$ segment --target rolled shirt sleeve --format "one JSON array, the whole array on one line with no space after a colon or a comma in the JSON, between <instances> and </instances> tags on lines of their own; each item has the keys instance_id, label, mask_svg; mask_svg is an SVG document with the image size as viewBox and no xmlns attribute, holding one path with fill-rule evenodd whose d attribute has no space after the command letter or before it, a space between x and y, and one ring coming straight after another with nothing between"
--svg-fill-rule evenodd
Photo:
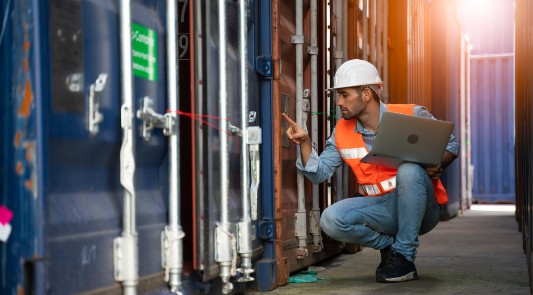
<instances>
[{"instance_id":1,"label":"rolled shirt sleeve","mask_svg":"<svg viewBox=\"0 0 533 295\"><path fill-rule=\"evenodd\" d=\"M450 135L450 138L447 145L446 150L458 157L459 153L461 147L456 138L452 135ZM414 110L413 111L413 115L416 116L435 120L437 119L432 115L429 112L426 107L420 106L415 106Z\"/></svg>"},{"instance_id":2,"label":"rolled shirt sleeve","mask_svg":"<svg viewBox=\"0 0 533 295\"><path fill-rule=\"evenodd\" d=\"M312 183L317 184L321 183L331 177L337 169L338 167L342 165L343 161L336 147L335 140L335 130L334 128L332 135L326 142L325 150L319 156L313 148L312 153L304 168L301 157L298 157L296 163L297 168L303 172L303 173Z\"/></svg>"}]
</instances>

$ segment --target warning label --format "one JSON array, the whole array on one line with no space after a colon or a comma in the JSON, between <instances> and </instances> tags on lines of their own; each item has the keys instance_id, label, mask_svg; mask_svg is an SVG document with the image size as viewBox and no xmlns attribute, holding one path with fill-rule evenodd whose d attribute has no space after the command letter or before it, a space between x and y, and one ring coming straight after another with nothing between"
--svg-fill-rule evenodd
<instances>
[{"instance_id":1,"label":"warning label","mask_svg":"<svg viewBox=\"0 0 533 295\"><path fill-rule=\"evenodd\" d=\"M132 54L133 58L133 71L134 75L140 77L148 79L152 81L157 81L157 37L156 32L140 25L133 23L132 26L132 46L133 50Z\"/></svg>"}]
</instances>

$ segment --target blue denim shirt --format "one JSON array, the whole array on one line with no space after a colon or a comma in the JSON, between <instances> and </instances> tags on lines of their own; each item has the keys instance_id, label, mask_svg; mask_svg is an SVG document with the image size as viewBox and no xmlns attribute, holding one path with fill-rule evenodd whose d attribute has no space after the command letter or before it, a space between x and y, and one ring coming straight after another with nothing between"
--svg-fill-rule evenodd
<instances>
[{"instance_id":1,"label":"blue denim shirt","mask_svg":"<svg viewBox=\"0 0 533 295\"><path fill-rule=\"evenodd\" d=\"M312 182L316 184L322 182L331 177L340 165L342 165L343 161L336 147L335 138L335 130L334 128L332 135L326 142L325 150L318 156L314 148L305 168L304 168L300 157L297 159L296 164L297 168L302 171L305 176ZM354 133L359 132L361 133L367 149L371 151L378 129L375 134L364 128L358 120L357 123ZM446 150L458 157L460 146L455 137L451 134ZM413 112L414 117L415 116L432 119L436 120L428 111L424 106L415 106ZM384 103L380 102L380 120L384 112L387 111L387 107Z\"/></svg>"}]
</instances>

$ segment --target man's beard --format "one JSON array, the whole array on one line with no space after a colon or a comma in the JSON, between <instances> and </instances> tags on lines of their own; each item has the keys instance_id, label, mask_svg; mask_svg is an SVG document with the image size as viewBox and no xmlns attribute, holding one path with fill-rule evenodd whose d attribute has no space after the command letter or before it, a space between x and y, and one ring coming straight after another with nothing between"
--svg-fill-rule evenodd
<instances>
[{"instance_id":1,"label":"man's beard","mask_svg":"<svg viewBox=\"0 0 533 295\"><path fill-rule=\"evenodd\" d=\"M359 97L356 104L352 109L348 109L348 112L343 114L343 118L346 120L349 120L357 118L363 111L364 109L364 104L360 95Z\"/></svg>"}]
</instances>

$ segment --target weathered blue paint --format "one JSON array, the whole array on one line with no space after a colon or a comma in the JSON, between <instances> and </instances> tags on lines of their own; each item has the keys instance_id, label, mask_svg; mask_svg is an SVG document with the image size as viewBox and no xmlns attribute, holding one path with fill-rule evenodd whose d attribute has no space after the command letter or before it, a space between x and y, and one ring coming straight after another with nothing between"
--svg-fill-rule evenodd
<instances>
[{"instance_id":1,"label":"weathered blue paint","mask_svg":"<svg viewBox=\"0 0 533 295\"><path fill-rule=\"evenodd\" d=\"M24 0L11 2L8 22L1 48L2 53L2 62L0 72L2 72L2 95L0 112L4 122L3 126L1 167L3 196L1 202L15 213L11 222L12 232L8 242L1 245L0 286L0 294L18 294L27 284L23 281L24 274L33 279L33 284L43 285L44 277L37 270L42 269L40 261L46 257L45 222L45 180L43 165L47 162L44 158L47 148L43 133L46 129L43 98L47 97L43 73L46 62L41 59L48 54L41 37L46 28L41 22L42 17L39 13L42 4L38 1ZM8 1L2 1L3 11ZM44 294L42 289L34 294Z\"/></svg>"},{"instance_id":2,"label":"weathered blue paint","mask_svg":"<svg viewBox=\"0 0 533 295\"><path fill-rule=\"evenodd\" d=\"M34 294L53 294L76 293L114 284L111 240L121 232L122 188L119 183L118 157L121 141L120 117L118 21L116 7L107 1L82 1L85 91L101 72L109 73L109 78L101 96L100 111L105 114L98 136L91 138L87 130L86 115L52 111L51 106L50 71L50 34L48 1L14 1L2 47L2 85L2 117L5 121L2 139L2 178L3 204L14 211L13 232L7 244L2 245L1 294L18 294L20 288L32 286ZM166 151L166 143L160 131L154 134L150 143L145 144L137 137L137 163L136 180L138 192L138 226L140 254L140 276L161 272L159 235L166 222L166 200L159 191L159 169ZM165 96L164 29L156 8L166 2L138 1L132 7L133 20L158 32L159 81L155 83L139 78L135 79L136 103L146 94L155 99L155 109L163 113L166 108ZM32 277L32 283L23 280Z\"/></svg>"},{"instance_id":3,"label":"weathered blue paint","mask_svg":"<svg viewBox=\"0 0 533 295\"><path fill-rule=\"evenodd\" d=\"M505 55L481 56L471 56L471 96L472 160L474 168L473 200L495 202L500 201L515 201L515 195L514 119L514 102L513 55L507 54Z\"/></svg>"},{"instance_id":4,"label":"weathered blue paint","mask_svg":"<svg viewBox=\"0 0 533 295\"><path fill-rule=\"evenodd\" d=\"M273 141L274 136L273 129L273 104L272 100L273 96L271 75L273 71L272 64L272 19L271 6L272 2L269 0L260 0L259 3L261 14L259 21L260 43L260 56L255 60L263 62L257 64L256 69L262 76L260 79L261 95L261 120L263 143L261 148L262 176L262 221L259 227L265 231L260 233L260 238L263 239L264 254L263 259L258 262L257 267L257 283L260 290L273 290L277 285L277 265L275 257L275 224L274 220L275 216L274 195L274 179L273 154L274 150Z\"/></svg>"},{"instance_id":5,"label":"weathered blue paint","mask_svg":"<svg viewBox=\"0 0 533 295\"><path fill-rule=\"evenodd\" d=\"M105 0L82 0L84 86L85 92L101 73L108 73L107 84L100 96L100 111L104 116L98 135L92 138L87 129L87 113L58 112L52 109L51 68L51 49L48 1L22 0L12 2L10 17L1 47L0 82L0 115L2 123L0 170L1 203L14 211L13 232L7 244L0 245L0 294L18 294L20 288L31 285L34 294L69 294L89 291L116 284L113 278L112 239L121 234L123 189L119 180L119 152L122 140L120 124L120 52L117 5ZM137 230L139 237L139 277L161 273L160 234L167 221L168 163L165 138L160 130L155 130L149 142L145 144L139 134L141 122L136 120L136 150ZM256 230L260 221L274 221L274 201L272 173L272 93L271 78L257 75L268 71L256 64L256 57L272 58L270 0L250 1L249 59L250 109L258 112L258 120L250 125L263 125L261 187L258 222L253 222ZM165 18L166 1L134 0L132 6L133 21L157 32L158 82L134 77L135 109L139 109L142 97L149 96L154 100L154 111L161 113L166 111ZM264 256L253 262L260 278L249 284L235 283L234 293L242 292L248 286L269 290L277 285L274 241L256 238L253 243L254 250L263 246ZM231 76L228 80L233 124L239 126L238 98L236 5L228 3L229 37ZM216 49L208 41L205 48L209 63L205 73L208 89L203 114L217 115L216 74ZM204 293L220 294L221 284L218 278L205 283L199 274L193 272L184 276L184 294ZM208 219L210 228L217 220L216 150L209 150L208 183L212 200ZM239 165L231 165L233 223L240 218ZM233 158L239 157L239 138L232 137L231 153ZM217 131L204 125L208 138L205 143L216 142ZM24 96L31 91L28 115L20 114L21 105L25 106ZM208 240L208 261L213 266L212 240ZM207 30L216 38L215 20ZM190 261L193 256L186 252L183 260ZM207 16L216 15L216 11L208 10ZM3 10L8 0L0 0ZM216 7L216 1L210 1L210 7ZM33 282L25 282L24 278L33 278ZM23 69L27 58L28 70ZM162 287L152 292L165 291ZM17 174L17 162L21 168ZM85 102L89 99L86 91Z\"/></svg>"}]
</instances>

